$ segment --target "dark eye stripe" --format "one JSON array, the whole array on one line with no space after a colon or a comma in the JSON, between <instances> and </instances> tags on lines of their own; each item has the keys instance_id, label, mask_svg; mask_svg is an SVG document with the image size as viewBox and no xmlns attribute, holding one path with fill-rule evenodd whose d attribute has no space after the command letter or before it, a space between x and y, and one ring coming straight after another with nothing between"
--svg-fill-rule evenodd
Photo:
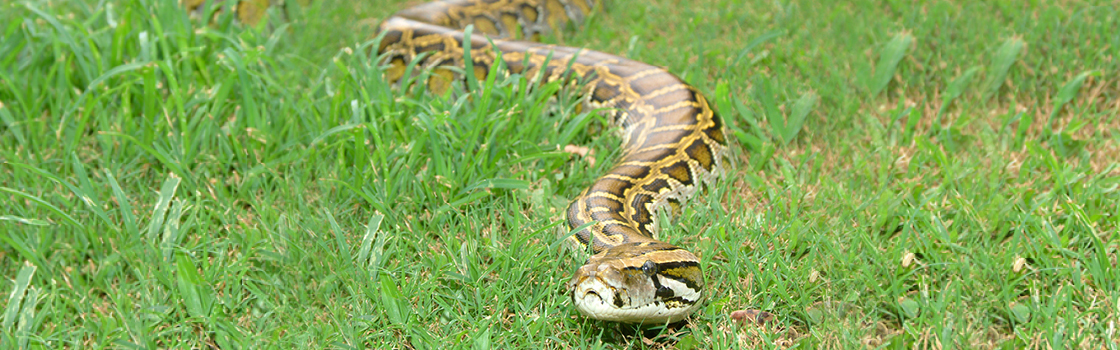
<instances>
[{"instance_id":1,"label":"dark eye stripe","mask_svg":"<svg viewBox=\"0 0 1120 350\"><path fill-rule=\"evenodd\" d=\"M659 271L678 269L695 268L699 268L699 262L693 261L683 260L685 261L665 261L657 263Z\"/></svg>"}]
</instances>

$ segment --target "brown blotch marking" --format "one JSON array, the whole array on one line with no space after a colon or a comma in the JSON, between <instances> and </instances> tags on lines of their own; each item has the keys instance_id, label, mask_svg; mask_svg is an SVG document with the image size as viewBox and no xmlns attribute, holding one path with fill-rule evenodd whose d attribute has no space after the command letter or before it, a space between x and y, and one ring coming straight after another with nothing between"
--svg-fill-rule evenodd
<instances>
[{"instance_id":1,"label":"brown blotch marking","mask_svg":"<svg viewBox=\"0 0 1120 350\"><path fill-rule=\"evenodd\" d=\"M682 160L661 168L662 173L669 176L674 179L687 186L692 185L693 181L691 172L687 162Z\"/></svg>"},{"instance_id":2,"label":"brown blotch marking","mask_svg":"<svg viewBox=\"0 0 1120 350\"><path fill-rule=\"evenodd\" d=\"M603 199L611 203L600 207L618 208L614 210L604 211L596 211L590 213L591 219L606 224L610 222L623 222L625 218L624 218L622 209L624 203L608 199Z\"/></svg>"},{"instance_id":3,"label":"brown blotch marking","mask_svg":"<svg viewBox=\"0 0 1120 350\"><path fill-rule=\"evenodd\" d=\"M669 184L666 180L662 178L658 178L645 185L642 186L642 189L651 192L656 193L660 191L660 190L669 186Z\"/></svg>"},{"instance_id":4,"label":"brown blotch marking","mask_svg":"<svg viewBox=\"0 0 1120 350\"><path fill-rule=\"evenodd\" d=\"M635 179L640 179L644 178L648 176L651 170L648 166L632 165L627 165L623 164L615 167L611 172L611 174L616 174L628 177Z\"/></svg>"},{"instance_id":5,"label":"brown blotch marking","mask_svg":"<svg viewBox=\"0 0 1120 350\"><path fill-rule=\"evenodd\" d=\"M612 178L601 178L595 182L589 190L588 193L602 192L606 192L620 197L632 187L636 184L630 181L624 181Z\"/></svg>"},{"instance_id":6,"label":"brown blotch marking","mask_svg":"<svg viewBox=\"0 0 1120 350\"><path fill-rule=\"evenodd\" d=\"M631 220L636 223L638 223L637 228L641 234L648 237L652 237L653 233L648 228L648 224L652 223L652 216L646 205L652 201L652 197L647 194L637 194L631 201L631 207L634 208L634 212L631 216Z\"/></svg>"},{"instance_id":7,"label":"brown blotch marking","mask_svg":"<svg viewBox=\"0 0 1120 350\"><path fill-rule=\"evenodd\" d=\"M695 160L706 170L711 171L713 168L713 155L709 147L701 139L697 139L684 150L689 156L689 157Z\"/></svg>"},{"instance_id":8,"label":"brown blotch marking","mask_svg":"<svg viewBox=\"0 0 1120 350\"><path fill-rule=\"evenodd\" d=\"M680 80L674 76L658 68L648 68L651 69L658 69L657 73L646 75L631 82L631 85L636 93L643 96L647 94L652 93L665 87L670 85L683 84Z\"/></svg>"},{"instance_id":9,"label":"brown blotch marking","mask_svg":"<svg viewBox=\"0 0 1120 350\"><path fill-rule=\"evenodd\" d=\"M607 236L616 236L620 235L626 237L636 232L629 226L625 224L617 223L609 223L602 226L602 232Z\"/></svg>"},{"instance_id":10,"label":"brown blotch marking","mask_svg":"<svg viewBox=\"0 0 1120 350\"><path fill-rule=\"evenodd\" d=\"M673 85L677 89L667 89L670 85L660 86L656 91L650 91L650 93L657 93L657 96L650 96L646 94L643 94L643 99L655 109L661 109L669 107L684 101L694 101L692 95L688 93L687 86L678 83Z\"/></svg>"},{"instance_id":11,"label":"brown blotch marking","mask_svg":"<svg viewBox=\"0 0 1120 350\"><path fill-rule=\"evenodd\" d=\"M656 162L672 155L671 151L667 149L654 149L652 150L646 150L640 151L627 155L622 161L623 163L635 161Z\"/></svg>"},{"instance_id":12,"label":"brown blotch marking","mask_svg":"<svg viewBox=\"0 0 1120 350\"><path fill-rule=\"evenodd\" d=\"M446 44L442 41L434 41L432 43L415 48L417 52L443 52L446 48Z\"/></svg>"},{"instance_id":13,"label":"brown blotch marking","mask_svg":"<svg viewBox=\"0 0 1120 350\"><path fill-rule=\"evenodd\" d=\"M639 147L644 148L660 145L667 145L680 143L683 139L689 135L690 133L685 130L666 130L649 134L648 134L644 143Z\"/></svg>"},{"instance_id":14,"label":"brown blotch marking","mask_svg":"<svg viewBox=\"0 0 1120 350\"><path fill-rule=\"evenodd\" d=\"M569 205L567 209L567 221L571 230L582 225L588 222L582 218L580 214L583 209L583 200L584 199L580 198L572 201Z\"/></svg>"},{"instance_id":15,"label":"brown blotch marking","mask_svg":"<svg viewBox=\"0 0 1120 350\"><path fill-rule=\"evenodd\" d=\"M655 101L649 101L652 100L662 100L680 93L685 90L687 90L689 86L682 84L670 84L672 85L665 86L649 94L642 96L649 102L657 102ZM680 96L688 96L686 95L677 95ZM677 98L680 99L686 99L684 98Z\"/></svg>"},{"instance_id":16,"label":"brown blotch marking","mask_svg":"<svg viewBox=\"0 0 1120 350\"><path fill-rule=\"evenodd\" d=\"M385 32L379 45L378 53L385 52L388 46L399 43L401 41L403 33L399 30L389 30Z\"/></svg>"},{"instance_id":17,"label":"brown blotch marking","mask_svg":"<svg viewBox=\"0 0 1120 350\"><path fill-rule=\"evenodd\" d=\"M673 109L664 109L654 114L655 122L655 127L659 128L666 127L684 126L697 127L697 116L701 111L697 108L684 105Z\"/></svg>"},{"instance_id":18,"label":"brown blotch marking","mask_svg":"<svg viewBox=\"0 0 1120 350\"><path fill-rule=\"evenodd\" d=\"M619 87L608 83L604 80L596 84L592 97L592 101L609 101L616 98L620 95Z\"/></svg>"},{"instance_id":19,"label":"brown blotch marking","mask_svg":"<svg viewBox=\"0 0 1120 350\"><path fill-rule=\"evenodd\" d=\"M601 196L589 196L586 200L589 208L598 207L606 207L608 212L619 212L623 210L623 203L615 199Z\"/></svg>"}]
</instances>

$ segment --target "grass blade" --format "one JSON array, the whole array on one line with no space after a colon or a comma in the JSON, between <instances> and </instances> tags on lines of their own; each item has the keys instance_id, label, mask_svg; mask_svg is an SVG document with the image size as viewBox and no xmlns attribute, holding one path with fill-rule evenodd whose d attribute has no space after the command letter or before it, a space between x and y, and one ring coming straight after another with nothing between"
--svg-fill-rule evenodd
<instances>
[{"instance_id":1,"label":"grass blade","mask_svg":"<svg viewBox=\"0 0 1120 350\"><path fill-rule=\"evenodd\" d=\"M17 342L20 349L28 349L28 343L32 334L32 328L35 322L35 308L39 300L40 288L31 287L27 289L27 294L23 301L23 305L20 311L19 322L17 326L16 333Z\"/></svg>"},{"instance_id":2,"label":"grass blade","mask_svg":"<svg viewBox=\"0 0 1120 350\"><path fill-rule=\"evenodd\" d=\"M0 100L0 123L5 128L12 133L18 144L23 145L27 144L20 127L17 121L12 116L5 104Z\"/></svg>"},{"instance_id":3,"label":"grass blade","mask_svg":"<svg viewBox=\"0 0 1120 350\"><path fill-rule=\"evenodd\" d=\"M166 259L171 259L174 249L181 237L179 223L182 215L184 204L184 200L175 200L171 206L166 217L163 227L163 235L161 239L160 244L163 254Z\"/></svg>"},{"instance_id":4,"label":"grass blade","mask_svg":"<svg viewBox=\"0 0 1120 350\"><path fill-rule=\"evenodd\" d=\"M777 30L772 30L757 37L748 43L744 48L740 50L735 60L734 65L738 66L743 59L756 47L772 39L776 38L785 34L785 30L775 29Z\"/></svg>"},{"instance_id":5,"label":"grass blade","mask_svg":"<svg viewBox=\"0 0 1120 350\"><path fill-rule=\"evenodd\" d=\"M1100 72L1096 70L1089 70L1079 74L1065 83L1059 91L1054 101L1054 107L1050 114L1048 125L1052 122L1065 105L1074 99L1079 91L1084 82L1088 77L1100 75Z\"/></svg>"},{"instance_id":6,"label":"grass blade","mask_svg":"<svg viewBox=\"0 0 1120 350\"><path fill-rule=\"evenodd\" d=\"M383 240L382 236L378 234L380 226L385 216L378 213L372 216L367 226L366 232L363 236L361 246L358 253L358 262L362 264L368 264L373 265L380 256L381 249L374 250L373 242L376 238L379 246L383 246Z\"/></svg>"},{"instance_id":7,"label":"grass blade","mask_svg":"<svg viewBox=\"0 0 1120 350\"><path fill-rule=\"evenodd\" d=\"M208 312L199 289L203 285L203 280L199 272L197 267L190 258L184 254L176 254L175 259L175 264L177 273L176 284L181 297L183 298L184 306L189 315L198 318L205 318Z\"/></svg>"},{"instance_id":8,"label":"grass blade","mask_svg":"<svg viewBox=\"0 0 1120 350\"><path fill-rule=\"evenodd\" d=\"M478 189L485 188L492 189L496 188L501 189L525 189L529 188L530 182L528 181L516 179L496 178L492 179L485 179L478 182L465 188L464 191L469 192Z\"/></svg>"},{"instance_id":9,"label":"grass blade","mask_svg":"<svg viewBox=\"0 0 1120 350\"><path fill-rule=\"evenodd\" d=\"M20 270L15 280L15 285L9 296L2 323L2 328L6 331L11 331L19 312L21 304L25 298L25 293L30 285L30 281L36 270L36 266L29 263L25 263L24 267Z\"/></svg>"},{"instance_id":10,"label":"grass blade","mask_svg":"<svg viewBox=\"0 0 1120 350\"><path fill-rule=\"evenodd\" d=\"M1020 54L1027 44L1021 39L1016 37L1005 40L1003 44L996 53L988 69L988 78L985 84L983 100L988 100L995 96L1001 86L1006 79L1012 65L1017 61Z\"/></svg>"},{"instance_id":11,"label":"grass blade","mask_svg":"<svg viewBox=\"0 0 1120 350\"><path fill-rule=\"evenodd\" d=\"M113 175L111 171L105 169L104 173L111 187L119 209L120 215L125 227L126 234L132 237L137 237L139 232L136 226L136 220L132 212L132 208L128 198Z\"/></svg>"},{"instance_id":12,"label":"grass blade","mask_svg":"<svg viewBox=\"0 0 1120 350\"><path fill-rule=\"evenodd\" d=\"M49 226L50 222L38 219L31 218L27 218L11 215L0 215L0 221L9 221L27 225L40 226Z\"/></svg>"},{"instance_id":13,"label":"grass blade","mask_svg":"<svg viewBox=\"0 0 1120 350\"><path fill-rule=\"evenodd\" d=\"M971 82L976 73L980 71L980 67L972 67L964 72L952 81L946 89L942 98L942 102L941 109L942 111L948 107L953 101L960 97Z\"/></svg>"},{"instance_id":14,"label":"grass blade","mask_svg":"<svg viewBox=\"0 0 1120 350\"><path fill-rule=\"evenodd\" d=\"M808 115L816 106L818 99L817 95L812 92L806 92L796 101L791 111L790 115L784 128L784 133L782 136L783 145L789 144L798 134L802 127L805 120Z\"/></svg>"},{"instance_id":15,"label":"grass blade","mask_svg":"<svg viewBox=\"0 0 1120 350\"><path fill-rule=\"evenodd\" d=\"M37 196L14 189L6 187L0 187L0 192L6 192L29 200L45 208L59 216L66 222L71 224L83 231L85 231L85 226L64 211Z\"/></svg>"},{"instance_id":16,"label":"grass blade","mask_svg":"<svg viewBox=\"0 0 1120 350\"><path fill-rule=\"evenodd\" d=\"M181 179L173 174L169 174L168 178L164 181L156 204L153 209L151 219L147 228L146 238L150 241L155 239L156 235L163 226L165 215L180 183Z\"/></svg>"},{"instance_id":17,"label":"grass blade","mask_svg":"<svg viewBox=\"0 0 1120 350\"><path fill-rule=\"evenodd\" d=\"M875 70L875 74L871 79L869 88L871 92L871 96L877 96L888 86L895 73L898 64L906 54L914 42L914 37L906 31L895 35L891 40L884 48L881 54Z\"/></svg>"},{"instance_id":18,"label":"grass blade","mask_svg":"<svg viewBox=\"0 0 1120 350\"><path fill-rule=\"evenodd\" d=\"M401 295L395 281L389 274L381 274L379 280L382 308L386 313L388 318L392 323L400 326L404 326L407 320L405 311L402 308L400 300Z\"/></svg>"}]
</instances>

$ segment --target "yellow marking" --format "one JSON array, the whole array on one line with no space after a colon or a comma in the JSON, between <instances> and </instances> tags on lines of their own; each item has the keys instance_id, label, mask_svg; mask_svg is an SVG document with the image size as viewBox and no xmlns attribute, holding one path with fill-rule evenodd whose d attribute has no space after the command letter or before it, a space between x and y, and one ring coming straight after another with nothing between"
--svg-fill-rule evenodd
<instances>
[{"instance_id":1,"label":"yellow marking","mask_svg":"<svg viewBox=\"0 0 1120 350\"><path fill-rule=\"evenodd\" d=\"M664 71L656 68L646 69L647 70L640 71L630 76L622 77L627 85L631 82L647 77L653 74L663 73Z\"/></svg>"},{"instance_id":2,"label":"yellow marking","mask_svg":"<svg viewBox=\"0 0 1120 350\"><path fill-rule=\"evenodd\" d=\"M654 99L663 95L670 92L674 92L682 90L688 90L686 85L677 84L673 84L654 91L642 96L642 98L647 100Z\"/></svg>"},{"instance_id":3,"label":"yellow marking","mask_svg":"<svg viewBox=\"0 0 1120 350\"><path fill-rule=\"evenodd\" d=\"M622 196L621 198L615 193L604 191L594 191L586 195L587 198L597 197L601 197L617 201L622 202L625 207L626 203Z\"/></svg>"}]
</instances>

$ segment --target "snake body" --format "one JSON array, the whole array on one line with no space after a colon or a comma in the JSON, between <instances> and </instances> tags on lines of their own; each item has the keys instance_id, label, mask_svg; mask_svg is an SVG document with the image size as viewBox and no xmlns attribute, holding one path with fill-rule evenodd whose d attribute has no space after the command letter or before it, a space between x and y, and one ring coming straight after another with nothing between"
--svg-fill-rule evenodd
<instances>
[{"instance_id":1,"label":"snake body","mask_svg":"<svg viewBox=\"0 0 1120 350\"><path fill-rule=\"evenodd\" d=\"M514 40L518 37L535 40L542 34L572 23L581 23L595 7L593 0L445 0L422 4L399 12L380 24L379 33L383 36L377 51L386 59L388 80L397 82L405 75L409 61L429 70L428 89L440 92L462 76L458 73L468 67L464 50L468 47L473 74L481 80L500 59L510 72L545 80L574 79L582 82L585 108L603 109L622 134L622 160L574 199L567 209L568 230L580 229L567 239L576 250L593 252L587 262L575 272L568 285L575 308L588 317L610 321L653 324L680 321L698 308L702 299L704 283L699 259L689 251L658 239L657 210L677 211L681 204L723 173L728 155L722 122L701 93L666 70L640 62L600 52ZM470 25L476 34L466 41L462 30Z\"/></svg>"},{"instance_id":2,"label":"snake body","mask_svg":"<svg viewBox=\"0 0 1120 350\"><path fill-rule=\"evenodd\" d=\"M684 249L658 240L657 210L674 211L705 184L714 181L723 171L728 153L722 122L699 91L662 68L600 52L507 39L518 36L533 39L570 22L581 22L595 7L590 0L450 0L427 3L403 10L382 23L379 29L384 34L378 50L389 62L388 77L395 81L403 76L408 62L419 59L418 65L431 69L429 88L439 90L458 76L446 66L466 67L464 48L468 48L475 76L483 79L500 57L510 72L551 80L577 78L582 83L586 107L607 110L610 120L622 131L622 159L576 198L567 208L567 226L572 230L582 228L567 239L578 249L594 253L583 266L577 270L568 284L574 306L585 316L602 320L635 323L662 323L679 321L699 307L703 292L703 276L698 257ZM463 29L470 25L476 33L465 43Z\"/></svg>"}]
</instances>

